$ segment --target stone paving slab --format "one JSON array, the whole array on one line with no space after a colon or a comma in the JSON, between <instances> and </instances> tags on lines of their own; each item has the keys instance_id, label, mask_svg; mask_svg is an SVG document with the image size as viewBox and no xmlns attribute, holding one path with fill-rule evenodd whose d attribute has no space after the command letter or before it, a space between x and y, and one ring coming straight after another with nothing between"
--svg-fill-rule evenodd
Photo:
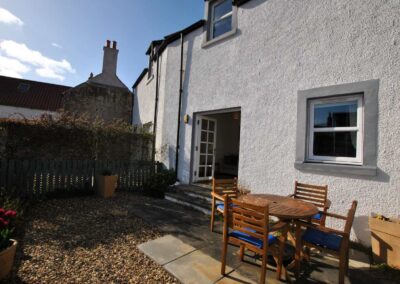
<instances>
[{"instance_id":1,"label":"stone paving slab","mask_svg":"<svg viewBox=\"0 0 400 284\"><path fill-rule=\"evenodd\" d=\"M166 236L144 243L138 246L138 249L144 253L158 263L158 264L163 265L196 250L194 247L183 242L179 239L171 235L166 235Z\"/></svg>"},{"instance_id":2,"label":"stone paving slab","mask_svg":"<svg viewBox=\"0 0 400 284\"><path fill-rule=\"evenodd\" d=\"M206 253L198 250L165 265L164 268L173 275L180 281L183 283L191 284L192 283L214 283L218 281L223 277L220 273L221 269L221 263ZM226 272L229 273L234 270L229 266L226 267Z\"/></svg>"}]
</instances>

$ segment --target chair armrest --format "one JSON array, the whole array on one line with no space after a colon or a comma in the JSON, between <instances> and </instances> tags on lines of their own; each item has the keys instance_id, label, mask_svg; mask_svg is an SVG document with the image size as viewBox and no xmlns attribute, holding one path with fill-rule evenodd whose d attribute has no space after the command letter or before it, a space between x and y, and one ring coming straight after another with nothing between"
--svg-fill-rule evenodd
<instances>
[{"instance_id":1,"label":"chair armrest","mask_svg":"<svg viewBox=\"0 0 400 284\"><path fill-rule=\"evenodd\" d=\"M213 197L221 201L224 201L224 197L213 192L211 192L212 197Z\"/></svg>"},{"instance_id":2,"label":"chair armrest","mask_svg":"<svg viewBox=\"0 0 400 284\"><path fill-rule=\"evenodd\" d=\"M326 201L325 207L324 205L324 209L326 209L326 210L330 208L331 204L331 202L328 198Z\"/></svg>"},{"instance_id":3,"label":"chair armrest","mask_svg":"<svg viewBox=\"0 0 400 284\"><path fill-rule=\"evenodd\" d=\"M343 236L344 237L348 237L349 235L349 234L343 231L337 230L332 228L324 227L317 225L312 224L301 221L296 221L296 224L301 226L310 228L321 231L327 233L331 233Z\"/></svg>"},{"instance_id":4,"label":"chair armrest","mask_svg":"<svg viewBox=\"0 0 400 284\"><path fill-rule=\"evenodd\" d=\"M330 217L338 219L347 220L347 217L345 216L333 213L325 212L321 212L328 217Z\"/></svg>"}]
</instances>

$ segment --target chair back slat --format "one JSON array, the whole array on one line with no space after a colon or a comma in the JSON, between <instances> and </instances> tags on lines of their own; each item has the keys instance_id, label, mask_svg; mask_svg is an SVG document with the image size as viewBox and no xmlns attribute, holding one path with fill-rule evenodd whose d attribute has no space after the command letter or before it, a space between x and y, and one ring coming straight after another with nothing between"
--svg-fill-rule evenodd
<instances>
[{"instance_id":1,"label":"chair back slat","mask_svg":"<svg viewBox=\"0 0 400 284\"><path fill-rule=\"evenodd\" d=\"M352 206L348 212L347 219L345 225L344 232L350 234L354 219L356 210L357 208L358 203L355 199L352 203Z\"/></svg>"},{"instance_id":2,"label":"chair back slat","mask_svg":"<svg viewBox=\"0 0 400 284\"><path fill-rule=\"evenodd\" d=\"M296 181L295 183L295 187L294 198L302 200L313 204L318 207L324 207L327 202L327 197L328 187L327 185L323 186L313 185L308 184L300 183Z\"/></svg>"},{"instance_id":3,"label":"chair back slat","mask_svg":"<svg viewBox=\"0 0 400 284\"><path fill-rule=\"evenodd\" d=\"M268 213L268 207L261 207L252 205L237 201L238 200L230 200L233 205L229 210L230 227L235 231L239 231L259 239L265 239L269 232L268 223L269 218Z\"/></svg>"},{"instance_id":4,"label":"chair back slat","mask_svg":"<svg viewBox=\"0 0 400 284\"><path fill-rule=\"evenodd\" d=\"M238 187L237 180L236 178L232 179L216 179L214 178L212 182L212 191L218 195L223 196L227 195L228 197L233 198L237 198L238 194Z\"/></svg>"}]
</instances>

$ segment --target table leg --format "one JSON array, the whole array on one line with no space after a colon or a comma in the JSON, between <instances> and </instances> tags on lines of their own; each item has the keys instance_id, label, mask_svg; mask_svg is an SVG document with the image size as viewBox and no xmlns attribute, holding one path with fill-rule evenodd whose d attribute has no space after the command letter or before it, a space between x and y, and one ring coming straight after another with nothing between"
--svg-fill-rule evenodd
<instances>
[{"instance_id":1,"label":"table leg","mask_svg":"<svg viewBox=\"0 0 400 284\"><path fill-rule=\"evenodd\" d=\"M295 277L298 278L300 270L301 258L301 226L297 223L295 223L296 231L295 235L296 241L295 239L296 244L295 261Z\"/></svg>"}]
</instances>

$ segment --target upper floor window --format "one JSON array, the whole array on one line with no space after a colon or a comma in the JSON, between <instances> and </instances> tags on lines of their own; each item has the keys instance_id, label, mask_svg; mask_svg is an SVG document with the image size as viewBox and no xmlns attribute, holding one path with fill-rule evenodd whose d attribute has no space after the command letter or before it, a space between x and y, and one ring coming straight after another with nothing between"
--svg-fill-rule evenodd
<instances>
[{"instance_id":1,"label":"upper floor window","mask_svg":"<svg viewBox=\"0 0 400 284\"><path fill-rule=\"evenodd\" d=\"M232 21L233 11L232 0L219 0L211 3L210 26L210 39L216 38L232 30Z\"/></svg>"},{"instance_id":2,"label":"upper floor window","mask_svg":"<svg viewBox=\"0 0 400 284\"><path fill-rule=\"evenodd\" d=\"M352 96L348 96L324 99L311 100L309 108L309 133L308 160L313 161L340 163L358 164L362 164L363 118L363 110L362 95L356 95Z\"/></svg>"}]
</instances>

